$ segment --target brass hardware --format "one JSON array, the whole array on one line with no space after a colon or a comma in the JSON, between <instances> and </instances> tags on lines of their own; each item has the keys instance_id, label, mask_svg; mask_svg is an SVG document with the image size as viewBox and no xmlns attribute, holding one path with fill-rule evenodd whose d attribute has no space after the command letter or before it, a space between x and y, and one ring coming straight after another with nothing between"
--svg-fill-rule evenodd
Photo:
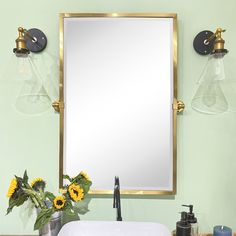
<instances>
[{"instance_id":1,"label":"brass hardware","mask_svg":"<svg viewBox=\"0 0 236 236\"><path fill-rule=\"evenodd\" d=\"M60 112L62 108L63 110L64 108L64 103L59 101L56 101L52 103L52 105L54 109L56 112Z\"/></svg>"},{"instance_id":2,"label":"brass hardware","mask_svg":"<svg viewBox=\"0 0 236 236\"><path fill-rule=\"evenodd\" d=\"M173 110L177 110L178 113L183 112L185 108L185 104L180 100L178 100L174 102L173 105Z\"/></svg>"},{"instance_id":3,"label":"brass hardware","mask_svg":"<svg viewBox=\"0 0 236 236\"><path fill-rule=\"evenodd\" d=\"M17 39L15 40L16 44L16 49L27 49L26 44L26 43L23 33L24 35L25 29L23 27L19 27L18 30L19 35Z\"/></svg>"},{"instance_id":4,"label":"brass hardware","mask_svg":"<svg viewBox=\"0 0 236 236\"><path fill-rule=\"evenodd\" d=\"M225 55L228 51L228 50L224 48L225 41L224 40L221 35L223 35L221 34L227 30L221 28L217 28L214 34L212 31L206 30L199 32L195 37L193 42L193 46L196 52L200 54L201 55L215 54L217 58L217 54L221 54Z\"/></svg>"},{"instance_id":5,"label":"brass hardware","mask_svg":"<svg viewBox=\"0 0 236 236\"><path fill-rule=\"evenodd\" d=\"M40 52L44 50L47 44L47 39L45 34L40 30L35 28L27 30L22 27L19 27L18 30L18 38L15 40L16 44L16 48L13 49L13 51L17 57L27 57L30 52Z\"/></svg>"},{"instance_id":6,"label":"brass hardware","mask_svg":"<svg viewBox=\"0 0 236 236\"><path fill-rule=\"evenodd\" d=\"M217 28L216 32L212 35L211 36L207 41L208 43L212 40L214 40L214 46L213 53L220 52L227 52L227 51L224 47L225 41L221 36L222 33L226 31L221 28Z\"/></svg>"},{"instance_id":7,"label":"brass hardware","mask_svg":"<svg viewBox=\"0 0 236 236\"><path fill-rule=\"evenodd\" d=\"M177 112L179 113L183 111L184 111L185 107L185 104L180 100L178 100L177 103Z\"/></svg>"},{"instance_id":8,"label":"brass hardware","mask_svg":"<svg viewBox=\"0 0 236 236\"><path fill-rule=\"evenodd\" d=\"M225 41L224 40L221 36L221 33L227 31L225 30L220 29L222 28L218 28L215 33L216 37L216 39L214 43L214 50L223 49L224 49L224 45Z\"/></svg>"},{"instance_id":9,"label":"brass hardware","mask_svg":"<svg viewBox=\"0 0 236 236\"><path fill-rule=\"evenodd\" d=\"M25 38L24 37L25 31L26 31L23 27L19 27L18 30L18 34L19 34L17 39L15 40L16 44L16 48L13 49L13 51L17 57L27 57L30 52L27 47Z\"/></svg>"}]
</instances>

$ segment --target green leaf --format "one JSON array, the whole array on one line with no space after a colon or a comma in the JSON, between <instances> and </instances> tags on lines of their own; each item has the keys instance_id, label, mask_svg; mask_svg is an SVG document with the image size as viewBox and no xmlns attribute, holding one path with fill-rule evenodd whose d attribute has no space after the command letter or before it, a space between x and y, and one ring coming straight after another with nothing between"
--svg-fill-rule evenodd
<instances>
[{"instance_id":1,"label":"green leaf","mask_svg":"<svg viewBox=\"0 0 236 236\"><path fill-rule=\"evenodd\" d=\"M16 195L16 197L11 197L9 200L9 205L7 209L7 214L9 214L15 206L19 206L23 204L28 198L29 197L22 192L23 191L18 191Z\"/></svg>"},{"instance_id":2,"label":"green leaf","mask_svg":"<svg viewBox=\"0 0 236 236\"><path fill-rule=\"evenodd\" d=\"M52 203L55 198L55 195L52 193L47 191L47 192L44 193L45 197L46 198L48 198Z\"/></svg>"},{"instance_id":3,"label":"green leaf","mask_svg":"<svg viewBox=\"0 0 236 236\"><path fill-rule=\"evenodd\" d=\"M91 198L85 198L84 200L77 202L74 204L74 211L78 213L79 214L83 215L87 213L89 211L88 206L91 200Z\"/></svg>"},{"instance_id":4,"label":"green leaf","mask_svg":"<svg viewBox=\"0 0 236 236\"><path fill-rule=\"evenodd\" d=\"M78 214L78 212L74 211L73 212L70 208L66 208L63 212L62 217L62 225L63 225L69 222L74 221L80 220L80 218Z\"/></svg>"},{"instance_id":5,"label":"green leaf","mask_svg":"<svg viewBox=\"0 0 236 236\"><path fill-rule=\"evenodd\" d=\"M36 219L36 221L34 225L34 230L38 230L39 229L44 225L48 223L52 215L55 211L53 208L48 208L50 209L42 209L39 213Z\"/></svg>"},{"instance_id":6,"label":"green leaf","mask_svg":"<svg viewBox=\"0 0 236 236\"><path fill-rule=\"evenodd\" d=\"M90 187L92 184L92 182L90 181L86 181L82 183L81 184L82 189L83 187L84 193L85 194L87 194L90 189Z\"/></svg>"},{"instance_id":7,"label":"green leaf","mask_svg":"<svg viewBox=\"0 0 236 236\"><path fill-rule=\"evenodd\" d=\"M27 171L25 170L23 178L23 181L26 185L28 181L28 178Z\"/></svg>"},{"instance_id":8,"label":"green leaf","mask_svg":"<svg viewBox=\"0 0 236 236\"><path fill-rule=\"evenodd\" d=\"M70 175L63 175L63 179L66 179L70 181L71 183L72 181L72 179L68 176Z\"/></svg>"},{"instance_id":9,"label":"green leaf","mask_svg":"<svg viewBox=\"0 0 236 236\"><path fill-rule=\"evenodd\" d=\"M16 181L17 179L18 187L21 187L22 186L23 178L19 177L15 175Z\"/></svg>"}]
</instances>

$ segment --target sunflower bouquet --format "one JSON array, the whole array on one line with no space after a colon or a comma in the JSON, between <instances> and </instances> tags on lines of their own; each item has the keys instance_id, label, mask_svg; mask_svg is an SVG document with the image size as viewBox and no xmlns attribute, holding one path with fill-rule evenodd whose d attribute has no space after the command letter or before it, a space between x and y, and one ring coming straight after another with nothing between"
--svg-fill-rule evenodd
<instances>
[{"instance_id":1,"label":"sunflower bouquet","mask_svg":"<svg viewBox=\"0 0 236 236\"><path fill-rule=\"evenodd\" d=\"M60 195L56 196L52 193L48 191L45 191L46 183L42 178L37 178L33 180L29 183L27 172L25 170L23 177L15 176L11 181L7 195L9 199L9 204L7 210L7 215L11 212L14 207L23 205L25 202L30 201L37 210L38 214L34 226L34 230L40 229L49 222L53 214L57 212L61 212L62 214L64 223L73 220L79 220L79 214L86 213L87 210L83 209L81 211L81 203L84 201L92 183L88 176L85 172L81 172L76 176L72 178L68 175L64 175L63 178L67 180L69 184L65 184L60 190Z\"/></svg>"}]
</instances>

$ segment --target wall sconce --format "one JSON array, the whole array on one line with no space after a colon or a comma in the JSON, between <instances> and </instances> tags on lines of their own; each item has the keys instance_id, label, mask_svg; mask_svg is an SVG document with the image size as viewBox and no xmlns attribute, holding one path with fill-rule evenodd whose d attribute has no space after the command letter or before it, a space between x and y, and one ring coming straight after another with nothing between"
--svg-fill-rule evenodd
<instances>
[{"instance_id":1,"label":"wall sconce","mask_svg":"<svg viewBox=\"0 0 236 236\"><path fill-rule=\"evenodd\" d=\"M228 52L228 50L224 48L225 41L223 39L221 35L225 30L218 28L215 33L206 30L199 33L194 39L193 44L195 51L201 55L206 55L210 54L208 61L202 73L198 82L199 86L192 100L191 104L193 109L199 112L209 114L218 114L227 111L229 106L226 98L221 86L226 77L225 75L224 60L223 62L224 57Z\"/></svg>"},{"instance_id":2,"label":"wall sconce","mask_svg":"<svg viewBox=\"0 0 236 236\"><path fill-rule=\"evenodd\" d=\"M15 41L17 46L13 50L16 60L16 75L14 75L19 82L23 83L23 84L17 97L15 105L16 109L23 113L28 114L36 114L41 113L48 109L51 105L51 101L44 86L43 82L43 78L41 78L41 75L30 56L30 52L37 53L42 52L45 48L47 44L47 39L44 33L38 29L32 28L34 29L27 30L22 27L18 27L18 37Z\"/></svg>"}]
</instances>

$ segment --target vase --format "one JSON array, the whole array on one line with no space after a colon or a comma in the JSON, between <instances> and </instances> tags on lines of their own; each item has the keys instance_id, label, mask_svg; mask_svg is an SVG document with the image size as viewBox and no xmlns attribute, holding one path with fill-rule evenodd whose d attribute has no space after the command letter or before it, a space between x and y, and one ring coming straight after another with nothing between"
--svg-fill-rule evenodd
<instances>
[{"instance_id":1,"label":"vase","mask_svg":"<svg viewBox=\"0 0 236 236\"><path fill-rule=\"evenodd\" d=\"M57 236L62 226L62 216L61 212L55 212L51 217L50 221L46 224L40 229L39 230L39 236Z\"/></svg>"}]
</instances>

